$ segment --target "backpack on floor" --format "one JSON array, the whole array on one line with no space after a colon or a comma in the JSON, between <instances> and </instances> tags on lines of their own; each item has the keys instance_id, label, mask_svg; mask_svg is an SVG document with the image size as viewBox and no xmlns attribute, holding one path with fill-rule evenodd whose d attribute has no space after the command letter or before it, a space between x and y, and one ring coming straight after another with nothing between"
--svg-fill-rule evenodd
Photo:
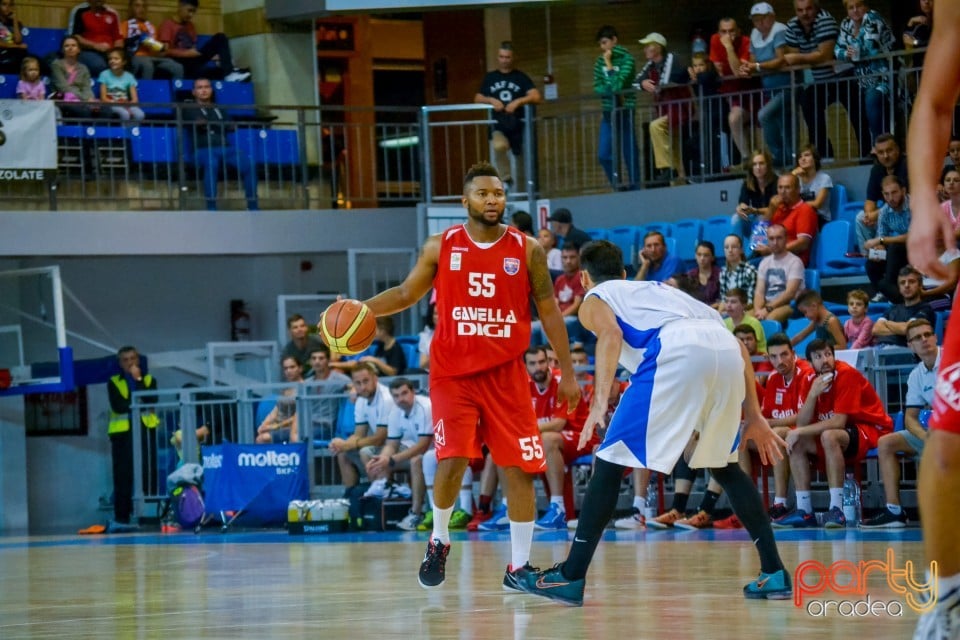
<instances>
[{"instance_id":1,"label":"backpack on floor","mask_svg":"<svg viewBox=\"0 0 960 640\"><path fill-rule=\"evenodd\" d=\"M199 488L193 484L180 484L171 491L171 506L174 518L184 528L192 528L201 522L205 510L205 506L202 494Z\"/></svg>"}]
</instances>

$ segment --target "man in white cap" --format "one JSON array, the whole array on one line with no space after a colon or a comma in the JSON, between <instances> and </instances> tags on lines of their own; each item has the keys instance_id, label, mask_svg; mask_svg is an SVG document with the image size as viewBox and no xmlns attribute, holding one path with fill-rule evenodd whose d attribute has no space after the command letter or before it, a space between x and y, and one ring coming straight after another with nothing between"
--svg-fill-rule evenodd
<instances>
[{"instance_id":1,"label":"man in white cap","mask_svg":"<svg viewBox=\"0 0 960 640\"><path fill-rule=\"evenodd\" d=\"M757 2L751 9L750 15L754 26L750 38L750 60L741 66L740 71L744 74L762 74L762 84L768 101L758 113L764 139L777 166L781 168L792 166L793 135L791 124L791 103L787 94L790 84L789 73L769 73L785 66L786 38L786 25L776 21L774 9L768 2Z\"/></svg>"},{"instance_id":2,"label":"man in white cap","mask_svg":"<svg viewBox=\"0 0 960 640\"><path fill-rule=\"evenodd\" d=\"M646 62L637 75L634 86L654 95L655 101L669 103L658 107L658 117L650 122L649 128L654 155L655 165L660 177L669 179L671 170L676 173L672 184L686 184L686 171L683 163L681 150L683 126L691 120L691 101L692 93L688 85L690 80L685 65L681 64L672 53L667 52L667 40L662 34L654 32L648 34L638 42L644 47Z\"/></svg>"}]
</instances>

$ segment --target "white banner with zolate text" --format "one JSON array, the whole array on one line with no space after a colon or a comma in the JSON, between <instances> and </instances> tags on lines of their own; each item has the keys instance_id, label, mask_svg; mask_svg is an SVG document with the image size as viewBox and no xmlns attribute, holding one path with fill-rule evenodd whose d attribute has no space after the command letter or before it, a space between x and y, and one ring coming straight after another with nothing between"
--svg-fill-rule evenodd
<instances>
[{"instance_id":1,"label":"white banner with zolate text","mask_svg":"<svg viewBox=\"0 0 960 640\"><path fill-rule=\"evenodd\" d=\"M15 180L44 180L44 170L52 170L57 168L57 146L56 113L54 102L48 101L0 100L0 182Z\"/></svg>"}]
</instances>

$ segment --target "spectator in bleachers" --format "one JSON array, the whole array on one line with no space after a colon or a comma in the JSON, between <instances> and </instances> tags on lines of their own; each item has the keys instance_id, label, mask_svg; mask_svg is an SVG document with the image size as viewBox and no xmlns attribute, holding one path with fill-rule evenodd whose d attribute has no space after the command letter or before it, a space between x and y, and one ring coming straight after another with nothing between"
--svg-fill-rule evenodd
<instances>
[{"instance_id":1,"label":"spectator in bleachers","mask_svg":"<svg viewBox=\"0 0 960 640\"><path fill-rule=\"evenodd\" d=\"M484 76L479 89L474 98L475 103L489 104L493 106L493 117L495 122L491 135L495 158L495 163L505 187L512 187L513 179L508 151L519 158L523 149L525 104L537 105L542 101L541 94L529 76L513 66L513 47L511 42L505 41L500 44L498 52L498 67ZM517 168L523 168L520 162Z\"/></svg>"},{"instance_id":2,"label":"spectator in bleachers","mask_svg":"<svg viewBox=\"0 0 960 640\"><path fill-rule=\"evenodd\" d=\"M792 110L789 93L790 73L770 73L782 69L786 64L786 25L776 21L774 9L768 2L757 2L751 9L751 18L754 26L750 38L751 59L742 65L740 71L745 74L763 74L761 79L767 101L758 113L758 119L762 128L764 140L777 167L785 168L791 164L790 151L793 147L793 135L791 118Z\"/></svg>"},{"instance_id":3,"label":"spectator in bleachers","mask_svg":"<svg viewBox=\"0 0 960 640\"><path fill-rule=\"evenodd\" d=\"M686 273L693 279L694 288L690 295L702 302L715 308L719 306L720 300L720 268L716 266L715 248L712 242L705 240L698 242L695 253L697 266Z\"/></svg>"},{"instance_id":4,"label":"spectator in bleachers","mask_svg":"<svg viewBox=\"0 0 960 640\"><path fill-rule=\"evenodd\" d=\"M842 102L851 120L859 118L859 96L849 90L848 82L843 81L850 73L837 74L834 65L834 49L839 33L838 23L830 13L820 7L818 0L794 0L795 16L787 23L785 61L792 66L811 65L811 69L802 71L797 78L799 84L798 97L807 129L822 158L833 157L833 148L827 134L827 124L826 109L833 103Z\"/></svg>"},{"instance_id":5,"label":"spectator in bleachers","mask_svg":"<svg viewBox=\"0 0 960 640\"><path fill-rule=\"evenodd\" d=\"M537 233L537 237L538 241L546 253L548 269L554 278L563 271L561 252L557 246L557 240L555 235L549 228L543 227Z\"/></svg>"},{"instance_id":6,"label":"spectator in bleachers","mask_svg":"<svg viewBox=\"0 0 960 640\"><path fill-rule=\"evenodd\" d=\"M867 314L869 303L869 295L863 290L858 289L848 292L846 299L849 317L844 324L844 332L848 349L860 349L869 347L874 345L873 328L873 321Z\"/></svg>"},{"instance_id":7,"label":"spectator in bleachers","mask_svg":"<svg viewBox=\"0 0 960 640\"><path fill-rule=\"evenodd\" d=\"M105 0L90 0L75 6L71 11L68 22L67 33L76 37L81 49L78 60L86 65L93 77L97 77L108 68L106 54L112 49L123 46L123 37L120 30L121 18L116 10L105 4Z\"/></svg>"},{"instance_id":8,"label":"spectator in bleachers","mask_svg":"<svg viewBox=\"0 0 960 640\"><path fill-rule=\"evenodd\" d=\"M759 320L769 319L784 323L793 313L792 302L803 286L804 280L804 266L800 258L786 250L786 229L781 224L772 224L768 230L768 240L770 252L760 263L753 303L753 315Z\"/></svg>"},{"instance_id":9,"label":"spectator in bleachers","mask_svg":"<svg viewBox=\"0 0 960 640\"><path fill-rule=\"evenodd\" d=\"M96 99L91 88L92 82L90 71L83 63L79 61L80 47L79 40L74 36L64 36L61 46L62 57L51 63L51 81L54 91L54 97L61 101L59 107L63 115L70 117L89 118L99 111Z\"/></svg>"},{"instance_id":10,"label":"spectator in bleachers","mask_svg":"<svg viewBox=\"0 0 960 640\"><path fill-rule=\"evenodd\" d=\"M424 327L418 335L419 368L429 372L430 366L430 348L434 334L436 325L438 319L436 302L431 302L428 306L428 310L424 320Z\"/></svg>"},{"instance_id":11,"label":"spectator in bleachers","mask_svg":"<svg viewBox=\"0 0 960 640\"><path fill-rule=\"evenodd\" d=\"M830 192L833 187L832 178L825 172L821 170L821 162L819 154L815 146L808 144L801 147L798 152L797 162L798 166L791 172L798 177L800 184L800 197L816 211L820 228L831 220L832 214L830 207Z\"/></svg>"},{"instance_id":12,"label":"spectator in bleachers","mask_svg":"<svg viewBox=\"0 0 960 640\"><path fill-rule=\"evenodd\" d=\"M348 491L359 483L360 471L365 469L365 463L361 457L361 451L368 459L378 454L387 436L387 426L390 413L395 405L389 389L380 382L376 367L371 363L358 363L351 373L352 383L357 396L354 410L355 420L355 432L346 439L338 437L332 439L329 444L329 448L337 457L337 461L344 487Z\"/></svg>"},{"instance_id":13,"label":"spectator in bleachers","mask_svg":"<svg viewBox=\"0 0 960 640\"><path fill-rule=\"evenodd\" d=\"M562 272L554 279L553 290L562 316L566 325L570 341L583 341L586 337L586 332L580 324L577 315L585 293L580 277L580 263L579 250L572 246L564 246L561 252L562 258Z\"/></svg>"},{"instance_id":14,"label":"spectator in bleachers","mask_svg":"<svg viewBox=\"0 0 960 640\"><path fill-rule=\"evenodd\" d=\"M846 348L846 337L839 319L823 305L823 300L819 293L811 289L807 289L798 296L796 305L798 310L810 323L791 338L791 343L795 346L801 342L813 332L816 339L823 340L832 346L842 349Z\"/></svg>"},{"instance_id":15,"label":"spectator in bleachers","mask_svg":"<svg viewBox=\"0 0 960 640\"><path fill-rule=\"evenodd\" d=\"M807 361L798 357L786 333L778 333L768 338L768 360L775 370L768 376L764 389L762 412L777 435L785 440L790 430L795 428L799 410L803 403L803 399L799 394L799 389L816 375ZM774 504L770 510L771 519L776 520L788 514L787 499L790 470L789 458L785 457L774 465Z\"/></svg>"},{"instance_id":16,"label":"spectator in bleachers","mask_svg":"<svg viewBox=\"0 0 960 640\"><path fill-rule=\"evenodd\" d=\"M907 325L911 320L923 318L932 324L935 322L935 315L929 304L923 301L921 290L922 274L912 266L908 265L900 270L897 281L900 296L902 303L893 304L874 325L873 332L877 345L907 346L905 334Z\"/></svg>"},{"instance_id":17,"label":"spectator in bleachers","mask_svg":"<svg viewBox=\"0 0 960 640\"><path fill-rule=\"evenodd\" d=\"M952 307L953 296L960 281L960 255L945 253L941 257L942 261L947 262L948 279L942 280L924 275L922 283L923 288L921 294L923 298L930 306L934 312L949 311Z\"/></svg>"},{"instance_id":18,"label":"spectator in bleachers","mask_svg":"<svg viewBox=\"0 0 960 640\"><path fill-rule=\"evenodd\" d=\"M312 391L317 394L326 395L342 394L348 391L351 384L350 378L344 374L330 367L331 356L329 348L325 344L312 349L309 357L310 371L305 381L309 383ZM313 401L311 408L311 413L313 436L315 440L329 441L336 433L336 423L342 398L318 398Z\"/></svg>"},{"instance_id":19,"label":"spectator in bleachers","mask_svg":"<svg viewBox=\"0 0 960 640\"><path fill-rule=\"evenodd\" d=\"M720 93L728 96L728 121L731 135L735 147L739 153L742 163L749 164L749 155L752 149L751 142L755 137L752 133L753 126L755 94L742 92L755 90L754 82L741 72L741 66L750 60L750 39L742 34L735 19L731 17L724 17L719 20L717 32L711 36L709 48L709 57L719 75L723 78L719 89ZM732 159L730 164L737 164Z\"/></svg>"},{"instance_id":20,"label":"spectator in bleachers","mask_svg":"<svg viewBox=\"0 0 960 640\"><path fill-rule=\"evenodd\" d=\"M902 39L903 44L906 49L921 48L928 46L933 24L933 0L919 0L918 4L920 13L910 18L907 23ZM915 66L922 66L922 60L920 64L915 63Z\"/></svg>"},{"instance_id":21,"label":"spectator in bleachers","mask_svg":"<svg viewBox=\"0 0 960 640\"><path fill-rule=\"evenodd\" d=\"M890 60L875 58L896 48L897 40L890 27L880 14L870 8L865 0L842 0L848 16L840 23L840 35L833 50L836 60L851 60L860 88L860 94L867 117L852 122L857 128L857 136L860 140L860 156L866 158L875 139L885 131L890 131L890 120L888 108L893 87L890 82Z\"/></svg>"},{"instance_id":22,"label":"spectator in bleachers","mask_svg":"<svg viewBox=\"0 0 960 640\"><path fill-rule=\"evenodd\" d=\"M277 398L275 406L258 427L256 438L256 443L260 444L281 443L294 443L300 441L297 408L297 386L291 386L284 389ZM295 357L287 356L280 360L285 382L295 384L303 383L302 364Z\"/></svg>"},{"instance_id":23,"label":"spectator in bleachers","mask_svg":"<svg viewBox=\"0 0 960 640\"><path fill-rule=\"evenodd\" d=\"M792 174L786 174L779 177L778 182L778 192L779 204L770 217L771 226L780 223L787 231L787 250L801 258L804 266L809 265L810 255L814 241L819 229L816 212L809 204L801 200L799 178ZM762 255L769 255L771 247L757 247L756 252Z\"/></svg>"},{"instance_id":24,"label":"spectator in bleachers","mask_svg":"<svg viewBox=\"0 0 960 640\"><path fill-rule=\"evenodd\" d=\"M864 210L859 213L856 218L856 232L857 246L865 253L863 247L866 240L875 237L880 208L883 204L882 181L887 175L895 175L901 179L901 184L909 191L907 161L893 135L885 132L874 141L874 149L878 160L872 167L869 175L864 206Z\"/></svg>"},{"instance_id":25,"label":"spectator in bleachers","mask_svg":"<svg viewBox=\"0 0 960 640\"><path fill-rule=\"evenodd\" d=\"M940 178L940 183L938 186L938 194L942 201L948 198L945 190L945 182L947 173L954 170L960 171L960 134L952 134L948 147L948 154L945 158L943 167Z\"/></svg>"},{"instance_id":26,"label":"spectator in bleachers","mask_svg":"<svg viewBox=\"0 0 960 640\"><path fill-rule=\"evenodd\" d=\"M196 162L202 176L207 209L211 211L217 210L217 200L218 182L224 163L235 164L239 172L246 196L247 209L252 211L259 210L257 190L257 173L252 159L245 153L240 153L228 140L227 133L232 130L229 114L215 105L212 82L207 78L199 78L195 81L192 93L195 99L195 106L183 109L183 119L188 125L193 136L195 150Z\"/></svg>"},{"instance_id":27,"label":"spectator in bleachers","mask_svg":"<svg viewBox=\"0 0 960 640\"><path fill-rule=\"evenodd\" d=\"M635 62L631 53L619 43L616 28L604 24L597 33L596 40L602 52L594 63L593 80L594 93L600 96L603 115L600 127L598 146L598 160L614 188L635 188L639 185L640 171L639 153L636 140L634 118L636 99L635 93L630 90L635 71ZM617 183L615 174L619 173L620 158L613 156L613 136L616 132L619 137L617 148L625 160L627 175Z\"/></svg>"},{"instance_id":28,"label":"spectator in bleachers","mask_svg":"<svg viewBox=\"0 0 960 640\"><path fill-rule=\"evenodd\" d=\"M687 180L686 171L682 156L682 140L683 128L692 118L690 99L692 95L688 85L689 73L667 49L667 41L663 35L655 32L649 34L639 41L644 50L646 61L633 82L633 86L653 95L655 102L667 102L658 106L656 118L650 121L649 130L655 165L658 172L656 179L674 184L685 184Z\"/></svg>"},{"instance_id":29,"label":"spectator in bleachers","mask_svg":"<svg viewBox=\"0 0 960 640\"><path fill-rule=\"evenodd\" d=\"M724 321L728 329L732 332L741 325L748 325L753 329L758 353L766 353L767 344L764 328L758 319L746 313L749 298L746 292L740 288L732 288L727 291L724 302L725 310L727 316Z\"/></svg>"},{"instance_id":30,"label":"spectator in bleachers","mask_svg":"<svg viewBox=\"0 0 960 640\"><path fill-rule=\"evenodd\" d=\"M773 368L767 360L762 357L766 354L760 350L760 340L764 337L762 325L758 331L753 324L746 322L734 326L732 331L735 337L743 343L751 357L755 358L754 365L754 371L758 379L765 378L765 374L773 370ZM764 346L766 346L765 339Z\"/></svg>"},{"instance_id":31,"label":"spectator in bleachers","mask_svg":"<svg viewBox=\"0 0 960 640\"><path fill-rule=\"evenodd\" d=\"M128 54L132 56L132 66L134 74L138 77L146 80L153 79L157 71L161 71L174 80L183 78L184 72L183 66L163 53L167 45L159 40L155 27L147 18L147 0L130 0L129 7L129 19L121 28Z\"/></svg>"},{"instance_id":32,"label":"spectator in bleachers","mask_svg":"<svg viewBox=\"0 0 960 640\"><path fill-rule=\"evenodd\" d=\"M758 150L753 153L751 168L747 173L741 186L736 212L731 219L733 231L749 245L749 253L753 253L758 245L765 245L765 232L768 225L766 220L770 212L771 200L777 195L777 183L778 177L773 168L773 161L767 150Z\"/></svg>"},{"instance_id":33,"label":"spectator in bleachers","mask_svg":"<svg viewBox=\"0 0 960 640\"><path fill-rule=\"evenodd\" d=\"M21 66L20 75L16 90L17 97L23 100L42 100L46 99L46 87L40 76L40 68L39 61L31 56L24 58Z\"/></svg>"},{"instance_id":34,"label":"spectator in bleachers","mask_svg":"<svg viewBox=\"0 0 960 640\"><path fill-rule=\"evenodd\" d=\"M725 263L720 273L720 297L723 302L733 289L741 289L749 301L753 300L757 279L757 269L746 261L743 250L743 241L738 234L729 234L724 239L724 248ZM722 314L725 310L722 305L719 309Z\"/></svg>"},{"instance_id":35,"label":"spectator in bleachers","mask_svg":"<svg viewBox=\"0 0 960 640\"><path fill-rule=\"evenodd\" d=\"M159 40L166 45L166 55L183 65L184 77L200 79L213 77L227 81L246 81L250 79L249 70L234 67L229 41L226 35L222 33L213 34L204 44L198 47L198 35L193 19L198 7L198 0L179 0L176 14L162 23L159 33ZM209 66L212 61L215 65Z\"/></svg>"},{"instance_id":36,"label":"spectator in bleachers","mask_svg":"<svg viewBox=\"0 0 960 640\"><path fill-rule=\"evenodd\" d=\"M876 295L873 300L878 302L888 299L896 301L900 297L897 288L893 286L901 269L908 264L907 248L906 244L911 220L910 200L900 179L895 175L887 175L882 182L882 191L884 202L879 212L876 237L865 241L864 248L867 252L866 272Z\"/></svg>"},{"instance_id":37,"label":"spectator in bleachers","mask_svg":"<svg viewBox=\"0 0 960 640\"><path fill-rule=\"evenodd\" d=\"M510 215L510 225L516 228L526 235L530 236L534 236L533 219L528 212L520 210L518 210Z\"/></svg>"},{"instance_id":38,"label":"spectator in bleachers","mask_svg":"<svg viewBox=\"0 0 960 640\"><path fill-rule=\"evenodd\" d=\"M122 48L114 48L107 55L109 69L103 71L98 78L100 89L100 97L102 102L110 105L105 107L107 112L124 121L141 121L146 117L143 111L138 105L137 82L133 74L125 70L125 54Z\"/></svg>"},{"instance_id":39,"label":"spectator in bleachers","mask_svg":"<svg viewBox=\"0 0 960 640\"><path fill-rule=\"evenodd\" d=\"M24 58L28 55L27 46L23 41L20 21L15 11L14 0L0 0L0 74L14 74L19 73Z\"/></svg>"},{"instance_id":40,"label":"spectator in bleachers","mask_svg":"<svg viewBox=\"0 0 960 640\"><path fill-rule=\"evenodd\" d=\"M591 240L590 236L584 231L574 226L573 221L572 214L568 208L559 208L553 211L547 219L556 238L556 247L561 248L569 244L578 248L578 249Z\"/></svg>"},{"instance_id":41,"label":"spectator in bleachers","mask_svg":"<svg viewBox=\"0 0 960 640\"><path fill-rule=\"evenodd\" d=\"M376 330L373 354L362 356L359 361L373 364L377 369L380 375L387 376L402 375L407 367L406 357L401 346L396 340L394 333L394 319L389 316L376 317Z\"/></svg>"},{"instance_id":42,"label":"spectator in bleachers","mask_svg":"<svg viewBox=\"0 0 960 640\"><path fill-rule=\"evenodd\" d=\"M830 507L824 519L824 528L839 528L847 525L842 509L842 498L846 464L860 465L868 451L876 446L880 436L892 431L893 423L877 393L868 380L853 366L835 359L833 345L818 339L811 342L807 349L808 359L817 375L802 384L799 393L804 402L797 417L797 427L789 432L785 438L790 459L790 467L796 489L797 507L794 513L775 522L780 527L816 527L818 523L813 512L810 493L811 473L809 456L814 455L825 467L830 497Z\"/></svg>"},{"instance_id":43,"label":"spectator in bleachers","mask_svg":"<svg viewBox=\"0 0 960 640\"><path fill-rule=\"evenodd\" d=\"M681 272L681 262L677 257L668 253L663 234L658 231L648 231L643 238L643 248L638 252L640 265L635 280L664 282L673 276Z\"/></svg>"},{"instance_id":44,"label":"spectator in bleachers","mask_svg":"<svg viewBox=\"0 0 960 640\"><path fill-rule=\"evenodd\" d=\"M942 180L944 200L941 204L941 208L946 216L950 219L955 231L960 230L960 170L952 168L945 170Z\"/></svg>"},{"instance_id":45,"label":"spectator in bleachers","mask_svg":"<svg viewBox=\"0 0 960 640\"><path fill-rule=\"evenodd\" d=\"M387 436L385 444L377 455L370 457L365 466L366 473L372 482L370 490L364 495L385 496L393 473L397 471L410 471L411 507L409 513L398 525L400 529L412 531L422 522L422 510L425 491L425 480L423 468L423 456L433 445L432 405L429 397L416 395L413 384L409 379L400 377L392 381L389 387L394 404L387 420Z\"/></svg>"},{"instance_id":46,"label":"spectator in bleachers","mask_svg":"<svg viewBox=\"0 0 960 640\"><path fill-rule=\"evenodd\" d=\"M287 318L287 326L290 336L290 340L283 348L281 352L282 357L292 356L304 365L302 374L307 375L310 369L309 361L313 352L326 346L317 334L310 334L308 325L304 317L299 314L293 314Z\"/></svg>"},{"instance_id":47,"label":"spectator in bleachers","mask_svg":"<svg viewBox=\"0 0 960 640\"><path fill-rule=\"evenodd\" d=\"M901 472L899 454L911 455L919 466L927 434L926 426L920 421L920 411L932 408L940 361L940 349L933 326L925 319L916 319L907 324L906 337L909 348L921 360L909 374L904 409L904 430L884 435L879 439L877 447L880 476L884 489L886 508L873 518L862 523L861 528L903 528L907 519L900 503L900 486Z\"/></svg>"}]
</instances>

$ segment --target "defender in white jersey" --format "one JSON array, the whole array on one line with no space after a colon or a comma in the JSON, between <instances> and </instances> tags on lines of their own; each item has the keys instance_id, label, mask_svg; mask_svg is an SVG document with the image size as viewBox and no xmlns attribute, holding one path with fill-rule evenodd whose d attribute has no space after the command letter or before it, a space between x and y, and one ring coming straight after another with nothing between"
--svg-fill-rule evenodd
<instances>
[{"instance_id":1,"label":"defender in white jersey","mask_svg":"<svg viewBox=\"0 0 960 640\"><path fill-rule=\"evenodd\" d=\"M579 313L581 324L597 336L594 391L589 414L581 435L580 447L604 424L609 391L615 380L618 361L630 374L630 384L614 413L597 454L598 459L585 496L576 534L566 561L548 570L528 574L522 584L525 591L575 605L582 605L586 572L606 524L613 515L625 467L644 467L670 474L694 430L701 436L688 462L692 468L707 468L726 491L735 512L754 541L761 559L761 575L743 588L744 597L759 599L789 599L792 595L791 579L779 556L770 524L755 486L737 463L740 441L754 440L764 464L782 459L783 440L773 432L761 414L749 352L726 328L718 312L680 291L661 283L626 281L620 249L609 241L590 242L581 249L581 278L587 293Z\"/></svg>"}]
</instances>

